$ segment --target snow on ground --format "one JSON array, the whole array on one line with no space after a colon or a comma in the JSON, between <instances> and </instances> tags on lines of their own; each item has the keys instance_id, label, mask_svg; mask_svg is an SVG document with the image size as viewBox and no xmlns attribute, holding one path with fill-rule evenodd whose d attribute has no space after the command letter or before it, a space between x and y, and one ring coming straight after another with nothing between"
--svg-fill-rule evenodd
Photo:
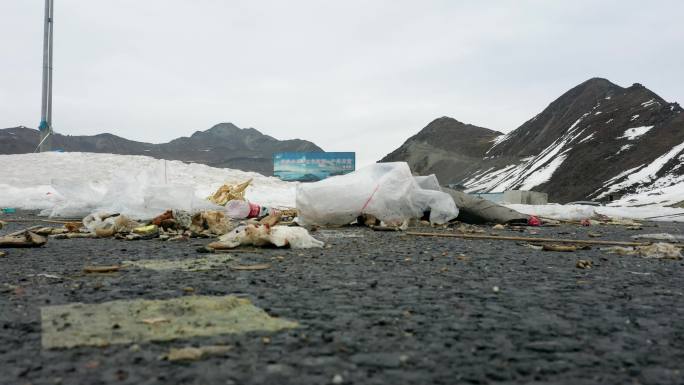
<instances>
[{"instance_id":1,"label":"snow on ground","mask_svg":"<svg viewBox=\"0 0 684 385\"><path fill-rule=\"evenodd\" d=\"M620 207L577 205L562 205L558 204L536 205L512 204L504 204L505 206L527 215L536 215L541 217L559 220L579 220L592 217L597 214L601 214L613 218L643 219L652 218L651 220L664 221L684 222L684 209L654 206L642 207ZM682 214L681 216L661 217L674 214Z\"/></svg>"},{"instance_id":2,"label":"snow on ground","mask_svg":"<svg viewBox=\"0 0 684 385\"><path fill-rule=\"evenodd\" d=\"M626 130L625 131L622 136L615 138L618 139L624 139L633 140L645 134L653 128L655 126L642 126L640 127L630 128Z\"/></svg>"},{"instance_id":3,"label":"snow on ground","mask_svg":"<svg viewBox=\"0 0 684 385\"><path fill-rule=\"evenodd\" d=\"M10 207L28 209L49 209L45 212L63 216L80 216L96 209L109 210L141 216L150 215L166 205L170 207L189 209L205 207L208 203L204 199L224 183L239 183L253 178L253 183L247 190L247 199L266 206L281 207L295 207L295 184L252 172L215 168L200 164L160 160L145 156L138 156L86 153L55 153L0 155L0 207Z\"/></svg>"}]
</instances>

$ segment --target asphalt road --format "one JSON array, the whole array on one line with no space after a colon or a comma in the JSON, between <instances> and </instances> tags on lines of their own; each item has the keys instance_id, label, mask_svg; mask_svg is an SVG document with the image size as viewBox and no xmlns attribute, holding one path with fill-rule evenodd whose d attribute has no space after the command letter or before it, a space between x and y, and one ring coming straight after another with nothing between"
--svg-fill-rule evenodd
<instances>
[{"instance_id":1,"label":"asphalt road","mask_svg":"<svg viewBox=\"0 0 684 385\"><path fill-rule=\"evenodd\" d=\"M220 268L208 271L159 271L130 267L112 274L83 274L85 265L112 265L127 260L160 259L173 260L202 257L195 249L209 241L197 238L188 242L126 241L110 239L51 240L40 249L5 249L7 256L0 258L0 384L452 384L524 384L535 383L598 384L684 384L684 262L612 255L595 248L567 253L535 250L509 241L466 240L451 238L421 238L393 232L375 232L361 227L335 230L320 230L312 234L328 244L324 249L294 250L267 249L234 255L237 264L270 264L268 269L248 271ZM273 316L299 322L301 327L273 333L260 332L187 338L171 341L48 350L41 348L40 307L80 302L93 304L123 299L166 299L192 295L220 296L230 294L245 297ZM603 232L602 239L625 240L637 233L665 232L682 233L684 225L662 223L636 232L615 226L587 227L570 226L534 228L535 234L485 228L490 234L588 239L587 232ZM162 358L172 347L230 345L229 352L191 362L172 362ZM592 260L593 269L576 268L578 259ZM33 224L12 222L1 234ZM26 212L0 219L26 217Z\"/></svg>"}]
</instances>

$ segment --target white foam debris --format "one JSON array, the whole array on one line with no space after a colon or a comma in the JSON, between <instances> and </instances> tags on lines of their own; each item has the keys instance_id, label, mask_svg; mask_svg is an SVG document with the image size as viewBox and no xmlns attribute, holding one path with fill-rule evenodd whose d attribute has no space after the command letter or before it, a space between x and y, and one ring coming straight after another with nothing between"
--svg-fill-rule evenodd
<instances>
[{"instance_id":1,"label":"white foam debris","mask_svg":"<svg viewBox=\"0 0 684 385\"><path fill-rule=\"evenodd\" d=\"M612 118L610 119L609 120L604 123L607 124L608 124L614 121L614 119Z\"/></svg>"},{"instance_id":2,"label":"white foam debris","mask_svg":"<svg viewBox=\"0 0 684 385\"><path fill-rule=\"evenodd\" d=\"M634 115L633 115L630 120L631 121L633 121L639 118L640 115L638 114Z\"/></svg>"},{"instance_id":3,"label":"white foam debris","mask_svg":"<svg viewBox=\"0 0 684 385\"><path fill-rule=\"evenodd\" d=\"M598 112L594 113L595 116L598 115L602 114L602 111L596 111Z\"/></svg>"},{"instance_id":4,"label":"white foam debris","mask_svg":"<svg viewBox=\"0 0 684 385\"><path fill-rule=\"evenodd\" d=\"M622 136L615 138L618 139L622 139L633 140L645 134L653 128L655 126L642 126L640 127L636 127L625 130Z\"/></svg>"},{"instance_id":5,"label":"white foam debris","mask_svg":"<svg viewBox=\"0 0 684 385\"><path fill-rule=\"evenodd\" d=\"M608 100L609 100L613 97L610 96L607 96L603 99Z\"/></svg>"}]
</instances>

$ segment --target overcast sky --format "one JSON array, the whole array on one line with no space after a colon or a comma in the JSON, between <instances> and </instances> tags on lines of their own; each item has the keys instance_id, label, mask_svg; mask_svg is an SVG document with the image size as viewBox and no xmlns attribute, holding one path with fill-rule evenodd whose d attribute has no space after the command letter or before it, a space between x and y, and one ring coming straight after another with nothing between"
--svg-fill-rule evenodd
<instances>
[{"instance_id":1,"label":"overcast sky","mask_svg":"<svg viewBox=\"0 0 684 385\"><path fill-rule=\"evenodd\" d=\"M390 152L434 119L443 116L505 132L516 128L570 88L591 77L604 77L624 87L638 81L669 101L684 102L684 1L436 1L364 0L312 1L150 0L55 0L53 125L58 132L71 135L110 132L130 139L160 143L223 122L254 128L279 139L298 138L310 140L329 151L356 151L359 165L369 164ZM43 0L0 0L0 128L20 125L38 127L40 104Z\"/></svg>"}]
</instances>

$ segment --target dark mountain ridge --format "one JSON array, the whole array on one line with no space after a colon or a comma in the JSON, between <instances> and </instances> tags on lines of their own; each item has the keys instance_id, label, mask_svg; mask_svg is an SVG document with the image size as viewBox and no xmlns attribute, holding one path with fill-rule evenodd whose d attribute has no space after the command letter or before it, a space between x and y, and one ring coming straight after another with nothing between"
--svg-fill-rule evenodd
<instances>
[{"instance_id":1,"label":"dark mountain ridge","mask_svg":"<svg viewBox=\"0 0 684 385\"><path fill-rule=\"evenodd\" d=\"M451 119L452 131L435 132L438 122L448 118L437 119L381 161L407 160L418 174L436 173L442 183L463 184L469 191L497 192L509 189L531 189L549 193L552 200L560 202L589 199L606 199L609 194L617 196L638 193L666 183L678 183L683 173L679 152L673 153L684 140L684 116L678 104L668 102L638 83L626 88L621 87L601 78L592 78L571 89L554 101L540 113L510 133L491 137L494 131L469 125L475 132L468 132L457 129L463 124ZM638 181L629 175L640 171ZM451 139L441 138L445 135L451 135ZM491 138L486 145L481 142ZM450 144L438 146L437 142ZM652 175L646 171L655 170Z\"/></svg>"},{"instance_id":2,"label":"dark mountain ridge","mask_svg":"<svg viewBox=\"0 0 684 385\"><path fill-rule=\"evenodd\" d=\"M89 136L70 136L56 133L53 139L53 147L68 152L85 152L108 153L127 155L145 155L161 159L178 160L205 164L215 167L232 168L272 175L273 171L272 155L276 152L324 151L312 142L299 139L279 140L264 134L253 128L242 129L231 123L220 123L205 131L197 131L190 136L175 139L167 143L155 144L133 141L108 133ZM39 140L39 131L25 127L15 127L0 130L0 154L16 154L33 152Z\"/></svg>"}]
</instances>

